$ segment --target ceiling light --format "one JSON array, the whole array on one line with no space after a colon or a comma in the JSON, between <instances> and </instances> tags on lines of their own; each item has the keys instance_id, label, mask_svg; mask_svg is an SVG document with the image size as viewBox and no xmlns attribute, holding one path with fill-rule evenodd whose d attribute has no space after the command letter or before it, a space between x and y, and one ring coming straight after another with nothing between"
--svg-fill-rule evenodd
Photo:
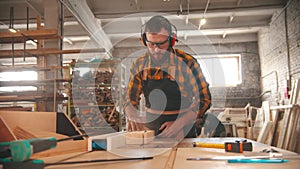
<instances>
[{"instance_id":1,"label":"ceiling light","mask_svg":"<svg viewBox=\"0 0 300 169\"><path fill-rule=\"evenodd\" d=\"M64 41L70 44L71 45L73 45L73 42L69 39L64 37L63 40Z\"/></svg>"},{"instance_id":2,"label":"ceiling light","mask_svg":"<svg viewBox=\"0 0 300 169\"><path fill-rule=\"evenodd\" d=\"M203 18L200 20L200 24L201 26L206 24L206 20L207 19Z\"/></svg>"},{"instance_id":3,"label":"ceiling light","mask_svg":"<svg viewBox=\"0 0 300 169\"><path fill-rule=\"evenodd\" d=\"M37 42L34 40L30 40L26 41L26 44L30 44L34 46L37 46Z\"/></svg>"},{"instance_id":4,"label":"ceiling light","mask_svg":"<svg viewBox=\"0 0 300 169\"><path fill-rule=\"evenodd\" d=\"M224 39L226 37L227 33L228 32L224 31L222 37Z\"/></svg>"},{"instance_id":5,"label":"ceiling light","mask_svg":"<svg viewBox=\"0 0 300 169\"><path fill-rule=\"evenodd\" d=\"M189 19L187 14L185 21L186 25L189 23Z\"/></svg>"},{"instance_id":6,"label":"ceiling light","mask_svg":"<svg viewBox=\"0 0 300 169\"><path fill-rule=\"evenodd\" d=\"M8 28L8 30L12 33L16 33L18 31L16 29L12 28Z\"/></svg>"},{"instance_id":7,"label":"ceiling light","mask_svg":"<svg viewBox=\"0 0 300 169\"><path fill-rule=\"evenodd\" d=\"M234 18L234 16L232 14L229 19L229 23L233 23L232 22Z\"/></svg>"}]
</instances>

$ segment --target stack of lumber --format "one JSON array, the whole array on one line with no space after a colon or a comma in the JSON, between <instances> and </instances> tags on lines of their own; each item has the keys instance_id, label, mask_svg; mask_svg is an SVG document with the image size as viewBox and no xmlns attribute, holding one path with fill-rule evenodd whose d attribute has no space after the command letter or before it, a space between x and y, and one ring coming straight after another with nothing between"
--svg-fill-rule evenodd
<instances>
[{"instance_id":1,"label":"stack of lumber","mask_svg":"<svg viewBox=\"0 0 300 169\"><path fill-rule=\"evenodd\" d=\"M292 151L296 151L297 139L297 128L299 117L300 111L300 107L298 101L297 103L300 88L300 84L299 80L295 80L292 86L291 95L289 100L288 105L274 106L270 106L268 102L263 102L262 108L263 110L264 121L261 129L258 136L257 141L263 143Z\"/></svg>"},{"instance_id":2,"label":"stack of lumber","mask_svg":"<svg viewBox=\"0 0 300 169\"><path fill-rule=\"evenodd\" d=\"M281 128L279 128L280 131L278 141L276 146L280 148L286 149L289 150L294 151L296 147L297 137L297 132L296 130L300 112L300 107L298 103L298 99L300 88L300 82L298 78L297 80L295 80L292 86L291 95L289 101L289 103L290 107L286 108L285 108L283 117L282 122Z\"/></svg>"}]
</instances>

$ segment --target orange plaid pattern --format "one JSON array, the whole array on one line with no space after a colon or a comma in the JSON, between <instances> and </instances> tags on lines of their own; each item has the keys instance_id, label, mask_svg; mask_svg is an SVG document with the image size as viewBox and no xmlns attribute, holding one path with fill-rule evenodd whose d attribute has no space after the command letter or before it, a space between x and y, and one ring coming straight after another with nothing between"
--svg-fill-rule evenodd
<instances>
[{"instance_id":1,"label":"orange plaid pattern","mask_svg":"<svg viewBox=\"0 0 300 169\"><path fill-rule=\"evenodd\" d=\"M182 96L189 98L194 98L196 103L193 108L197 113L198 117L200 117L210 108L211 104L211 96L209 88L209 85L205 79L199 64L196 59L192 56L182 51L183 50L174 49L170 54L170 56L164 64L158 67L151 66L151 60L149 55L145 54L135 60L131 67L130 72L130 77L126 97L126 101L125 106L131 105L137 107L140 100L140 96L143 92L143 80L151 79L158 80L167 78L172 80L176 80L180 90Z\"/></svg>"}]
</instances>

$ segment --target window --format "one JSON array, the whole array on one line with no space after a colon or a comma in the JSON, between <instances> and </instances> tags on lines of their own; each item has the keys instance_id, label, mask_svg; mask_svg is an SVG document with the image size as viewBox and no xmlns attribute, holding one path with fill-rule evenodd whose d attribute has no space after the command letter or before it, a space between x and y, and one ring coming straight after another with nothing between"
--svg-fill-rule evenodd
<instances>
[{"instance_id":1,"label":"window","mask_svg":"<svg viewBox=\"0 0 300 169\"><path fill-rule=\"evenodd\" d=\"M234 55L222 55L204 56L200 56L198 57L198 61L208 82L209 82L211 86L216 87L222 87L227 86L225 87L235 86L241 83L242 82L241 73L241 56L236 54L232 54Z\"/></svg>"},{"instance_id":2,"label":"window","mask_svg":"<svg viewBox=\"0 0 300 169\"><path fill-rule=\"evenodd\" d=\"M37 72L33 71L22 71L20 72L1 72L0 75L0 81L18 81L33 80L37 80ZM4 92L21 91L32 91L37 90L37 88L32 86L13 86L11 87L0 87L0 92Z\"/></svg>"}]
</instances>

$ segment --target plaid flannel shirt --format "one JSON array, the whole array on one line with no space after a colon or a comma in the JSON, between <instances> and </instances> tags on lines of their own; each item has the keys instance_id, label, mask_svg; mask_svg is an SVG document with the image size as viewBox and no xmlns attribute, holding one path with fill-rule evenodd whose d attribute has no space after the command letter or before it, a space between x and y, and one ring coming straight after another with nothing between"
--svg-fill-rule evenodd
<instances>
[{"instance_id":1,"label":"plaid flannel shirt","mask_svg":"<svg viewBox=\"0 0 300 169\"><path fill-rule=\"evenodd\" d=\"M145 75L144 71L147 71L146 76L147 79L152 79L157 80L165 78L176 79L182 96L189 98L194 98L193 110L197 112L197 117L202 117L205 112L210 108L211 104L211 96L209 88L209 85L206 81L199 64L195 58L181 50L174 49L170 56L164 64L159 67L151 67L151 61L150 56L146 53L142 56L136 59L132 65L130 71L130 77L126 97L126 101L125 106L131 105L135 107L138 107L140 99L140 94L144 93L143 88L143 79ZM171 74L161 70L167 70L167 72L171 72L173 67L175 67L176 73L175 77L171 77L170 75Z\"/></svg>"}]
</instances>

